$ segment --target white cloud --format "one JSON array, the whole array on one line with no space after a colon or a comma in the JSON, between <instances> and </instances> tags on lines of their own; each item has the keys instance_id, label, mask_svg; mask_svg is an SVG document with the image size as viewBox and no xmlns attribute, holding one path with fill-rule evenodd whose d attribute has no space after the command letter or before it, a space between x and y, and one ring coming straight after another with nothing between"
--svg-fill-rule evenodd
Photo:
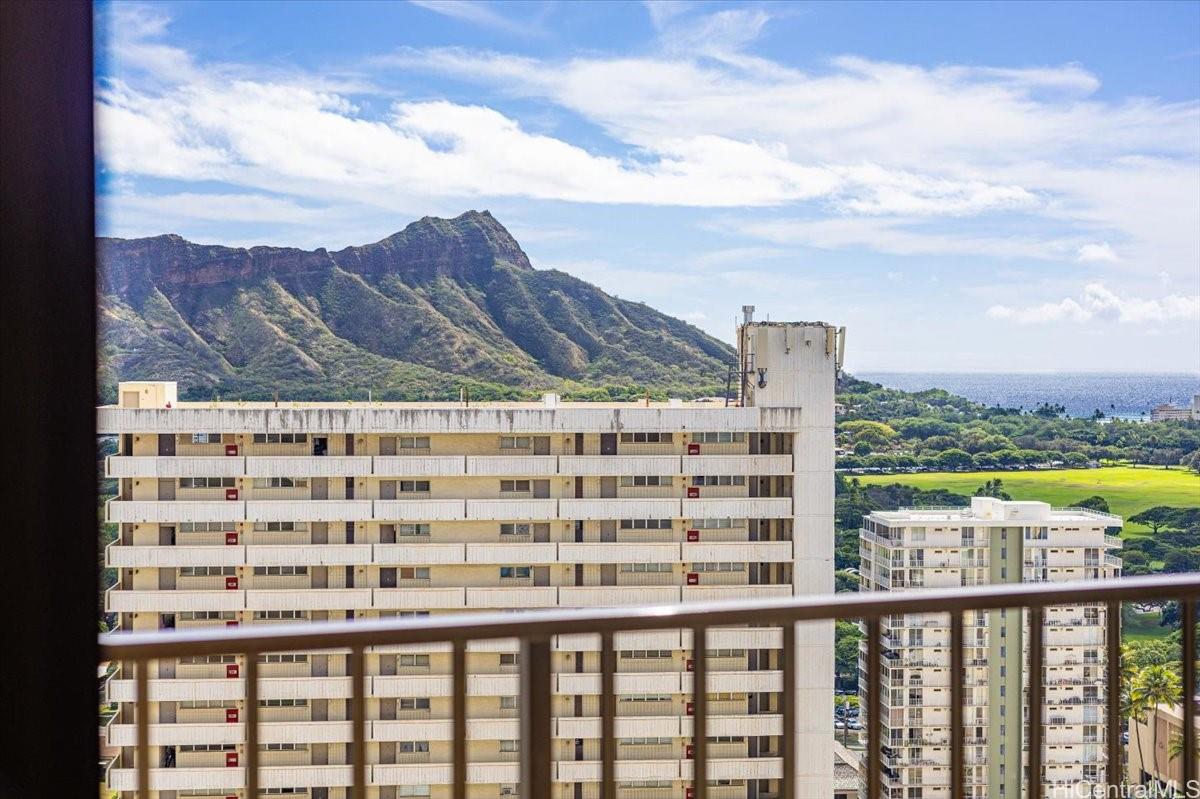
<instances>
[{"instance_id":1,"label":"white cloud","mask_svg":"<svg viewBox=\"0 0 1200 799\"><path fill-rule=\"evenodd\" d=\"M930 224L930 220L916 217L866 217L790 218L782 217L766 220L747 218L730 218L714 221L710 226L717 230L742 233L778 244L799 245L828 250L859 249L901 256L966 256L982 254L994 258L1029 258L1043 260L1065 259L1080 246L1080 242L1069 239L1040 238L1031 236L1008 237L961 233L951 234Z\"/></svg>"},{"instance_id":2,"label":"white cloud","mask_svg":"<svg viewBox=\"0 0 1200 799\"><path fill-rule=\"evenodd\" d=\"M493 7L487 4L470 0L408 0L411 4L447 17L481 26L518 34L528 34L534 32L534 28L528 25L516 22L496 12Z\"/></svg>"},{"instance_id":3,"label":"white cloud","mask_svg":"<svg viewBox=\"0 0 1200 799\"><path fill-rule=\"evenodd\" d=\"M644 0L643 4L646 9L655 28L660 30L666 26L670 21L689 10L689 4L683 0Z\"/></svg>"},{"instance_id":4,"label":"white cloud","mask_svg":"<svg viewBox=\"0 0 1200 799\"><path fill-rule=\"evenodd\" d=\"M1116 262L1120 260L1118 256L1108 242L1085 244L1078 249L1076 260L1083 263L1094 262Z\"/></svg>"},{"instance_id":5,"label":"white cloud","mask_svg":"<svg viewBox=\"0 0 1200 799\"><path fill-rule=\"evenodd\" d=\"M166 42L169 20L158 8L118 5L110 55L121 80L103 84L98 91L99 146L103 167L115 175L223 182L231 193L287 195L300 205L344 203L391 210L490 197L721 208L809 205L804 219L760 216L723 224L723 230L779 244L868 249L895 255L978 255L1082 262L1101 268L1196 275L1200 256L1200 171L1197 167L1200 103L1099 99L1099 78L1078 64L1006 68L952 65L925 67L842 56L810 74L751 54L750 45L768 26L777 6L699 13L690 5L656 3L646 6L659 34L658 46L642 56L594 55L556 60L456 49L409 49L363 60L372 80L385 84L403 69L442 73L491 86L499 95L540 102L531 113L574 113L606 133L609 139L588 148L492 107L433 99L399 102L358 75L308 75L241 65L209 64ZM483 24L512 25L488 4L420 2L432 11ZM955 225L944 220L985 216L989 224Z\"/></svg>"},{"instance_id":6,"label":"white cloud","mask_svg":"<svg viewBox=\"0 0 1200 799\"><path fill-rule=\"evenodd\" d=\"M1140 324L1200 320L1200 296L1170 295L1156 299L1145 299L1133 297L1121 297L1101 283L1090 283L1085 286L1079 298L1064 298L1060 301L1019 308L1003 305L994 305L987 310L987 315L992 319L1013 321L1023 324L1062 322L1082 323L1101 320Z\"/></svg>"},{"instance_id":7,"label":"white cloud","mask_svg":"<svg viewBox=\"0 0 1200 799\"><path fill-rule=\"evenodd\" d=\"M846 56L833 59L823 71L808 73L759 59L704 61L665 47L661 53L641 56L592 56L553 61L451 49L405 50L391 56L392 65L440 72L489 85L506 94L541 99L574 112L628 145L652 149L664 140L703 134L778 145L793 162L828 166L843 182L828 199L831 210L845 214L968 215L1011 210L1051 221L1061 231L1050 238L1079 241L1053 258L1074 261L1079 248L1102 237L1121 241L1121 269L1156 271L1166 264L1180 264L1193 273L1200 260L1199 102L1140 98L1098 99L1099 78L1078 64L1016 68L949 66L930 68ZM1006 231L1000 224L995 235L1021 248L1038 248L1045 235L1031 235L1028 226ZM943 249L964 252L976 237L942 229ZM672 28L692 23L674 18L663 24L666 42Z\"/></svg>"}]
</instances>

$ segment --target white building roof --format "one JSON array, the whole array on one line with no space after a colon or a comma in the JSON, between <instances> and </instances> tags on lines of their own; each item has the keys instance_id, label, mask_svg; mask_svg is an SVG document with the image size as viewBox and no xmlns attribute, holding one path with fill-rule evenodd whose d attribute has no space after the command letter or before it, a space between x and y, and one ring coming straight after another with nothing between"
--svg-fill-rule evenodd
<instances>
[{"instance_id":1,"label":"white building roof","mask_svg":"<svg viewBox=\"0 0 1200 799\"><path fill-rule=\"evenodd\" d=\"M977 526L1015 526L1027 524L1066 523L1101 523L1107 526L1118 526L1123 523L1120 516L1084 508L1055 508L1047 503L1034 501L1008 501L987 497L972 497L970 507L902 508L897 511L875 511L868 515L874 520L893 525L912 525L936 523L948 523L971 524Z\"/></svg>"}]
</instances>

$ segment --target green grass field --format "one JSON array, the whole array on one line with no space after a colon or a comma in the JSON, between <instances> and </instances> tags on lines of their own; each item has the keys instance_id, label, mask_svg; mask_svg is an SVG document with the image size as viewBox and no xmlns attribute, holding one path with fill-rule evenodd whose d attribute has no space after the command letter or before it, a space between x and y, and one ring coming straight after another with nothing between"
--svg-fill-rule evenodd
<instances>
[{"instance_id":1,"label":"green grass field","mask_svg":"<svg viewBox=\"0 0 1200 799\"><path fill-rule=\"evenodd\" d=\"M1122 637L1124 641L1145 640L1152 640L1166 637L1171 633L1171 629L1159 625L1161 612L1156 611L1152 612L1135 614L1131 618L1127 618L1122 628Z\"/></svg>"},{"instance_id":2,"label":"green grass field","mask_svg":"<svg viewBox=\"0 0 1200 799\"><path fill-rule=\"evenodd\" d=\"M1200 475L1178 468L1118 466L1105 468L1041 471L934 473L859 476L864 484L889 484L897 482L927 490L939 488L968 496L990 479L1002 478L1004 488L1015 500L1044 500L1055 506L1066 506L1093 495L1100 495L1108 501L1111 511L1126 518L1150 507L1161 505L1179 507L1200 506ZM1149 527L1126 523L1124 535L1143 535L1149 533Z\"/></svg>"}]
</instances>

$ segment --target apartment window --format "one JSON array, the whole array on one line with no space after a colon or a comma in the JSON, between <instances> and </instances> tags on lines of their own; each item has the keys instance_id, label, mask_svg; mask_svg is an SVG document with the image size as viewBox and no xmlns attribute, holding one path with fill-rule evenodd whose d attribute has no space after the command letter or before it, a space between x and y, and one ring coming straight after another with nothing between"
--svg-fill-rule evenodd
<instances>
[{"instance_id":1,"label":"apartment window","mask_svg":"<svg viewBox=\"0 0 1200 799\"><path fill-rule=\"evenodd\" d=\"M303 488L308 487L309 483L308 478L287 477L270 477L268 478L255 478L253 482L254 488L259 489L292 488Z\"/></svg>"},{"instance_id":2,"label":"apartment window","mask_svg":"<svg viewBox=\"0 0 1200 799\"><path fill-rule=\"evenodd\" d=\"M426 617L430 615L430 611L426 610L406 610L404 611L396 611L392 613L398 617L405 618Z\"/></svg>"},{"instance_id":3,"label":"apartment window","mask_svg":"<svg viewBox=\"0 0 1200 799\"><path fill-rule=\"evenodd\" d=\"M398 657L398 665L402 667L413 668L428 668L430 665L430 658L428 654L400 654Z\"/></svg>"},{"instance_id":4,"label":"apartment window","mask_svg":"<svg viewBox=\"0 0 1200 799\"><path fill-rule=\"evenodd\" d=\"M744 649L711 649L707 651L710 658L744 658L746 653Z\"/></svg>"},{"instance_id":5,"label":"apartment window","mask_svg":"<svg viewBox=\"0 0 1200 799\"><path fill-rule=\"evenodd\" d=\"M619 652L622 659L668 659L673 657L673 652L670 650L640 649L638 650L623 650Z\"/></svg>"},{"instance_id":6,"label":"apartment window","mask_svg":"<svg viewBox=\"0 0 1200 799\"><path fill-rule=\"evenodd\" d=\"M706 518L704 519L692 519L692 526L697 529L731 529L745 526L746 520L742 519L724 518Z\"/></svg>"},{"instance_id":7,"label":"apartment window","mask_svg":"<svg viewBox=\"0 0 1200 799\"><path fill-rule=\"evenodd\" d=\"M515 753L519 751L519 740L499 740L499 751L502 753Z\"/></svg>"},{"instance_id":8,"label":"apartment window","mask_svg":"<svg viewBox=\"0 0 1200 799\"><path fill-rule=\"evenodd\" d=\"M619 481L622 487L666 486L671 486L673 483L673 478L669 476L664 476L650 475L648 476L640 475L634 476L622 476Z\"/></svg>"},{"instance_id":9,"label":"apartment window","mask_svg":"<svg viewBox=\"0 0 1200 799\"><path fill-rule=\"evenodd\" d=\"M231 477L184 477L179 479L179 488L186 489L221 488L226 487L231 488L236 486L235 478Z\"/></svg>"},{"instance_id":10,"label":"apartment window","mask_svg":"<svg viewBox=\"0 0 1200 799\"><path fill-rule=\"evenodd\" d=\"M645 703L659 703L672 701L671 695L643 694L633 694L631 695L621 695L617 698L622 702Z\"/></svg>"},{"instance_id":11,"label":"apartment window","mask_svg":"<svg viewBox=\"0 0 1200 799\"><path fill-rule=\"evenodd\" d=\"M745 743L745 736L708 736L707 740L712 743Z\"/></svg>"},{"instance_id":12,"label":"apartment window","mask_svg":"<svg viewBox=\"0 0 1200 799\"><path fill-rule=\"evenodd\" d=\"M505 536L529 536L532 528L530 523L502 523L500 526L500 535Z\"/></svg>"},{"instance_id":13,"label":"apartment window","mask_svg":"<svg viewBox=\"0 0 1200 799\"><path fill-rule=\"evenodd\" d=\"M515 666L519 664L519 654L515 653L501 653L499 657L499 663L503 666Z\"/></svg>"},{"instance_id":14,"label":"apartment window","mask_svg":"<svg viewBox=\"0 0 1200 799\"><path fill-rule=\"evenodd\" d=\"M236 575L236 567L232 566L187 566L179 568L179 576L184 577L221 576L232 576Z\"/></svg>"},{"instance_id":15,"label":"apartment window","mask_svg":"<svg viewBox=\"0 0 1200 799\"><path fill-rule=\"evenodd\" d=\"M306 531L310 528L307 522L282 521L276 522L256 522L254 525L254 530L260 532L289 532Z\"/></svg>"},{"instance_id":16,"label":"apartment window","mask_svg":"<svg viewBox=\"0 0 1200 799\"><path fill-rule=\"evenodd\" d=\"M501 579L524 579L531 577L531 568L528 566L502 566L500 569L500 575Z\"/></svg>"},{"instance_id":17,"label":"apartment window","mask_svg":"<svg viewBox=\"0 0 1200 799\"><path fill-rule=\"evenodd\" d=\"M501 710L502 709L516 710L518 706L518 696L499 696Z\"/></svg>"},{"instance_id":18,"label":"apartment window","mask_svg":"<svg viewBox=\"0 0 1200 799\"><path fill-rule=\"evenodd\" d=\"M253 620L306 620L310 617L308 611L296 610L268 610L264 611L253 611Z\"/></svg>"},{"instance_id":19,"label":"apartment window","mask_svg":"<svg viewBox=\"0 0 1200 799\"><path fill-rule=\"evenodd\" d=\"M628 573L668 573L672 571L672 564L666 563L624 563L620 565L620 571Z\"/></svg>"},{"instance_id":20,"label":"apartment window","mask_svg":"<svg viewBox=\"0 0 1200 799\"><path fill-rule=\"evenodd\" d=\"M428 785L402 785L398 787L398 797L405 799L426 799L431 796L431 787Z\"/></svg>"},{"instance_id":21,"label":"apartment window","mask_svg":"<svg viewBox=\"0 0 1200 799\"><path fill-rule=\"evenodd\" d=\"M267 654L258 656L257 661L261 663L308 663L308 655L297 653L279 653L277 654Z\"/></svg>"},{"instance_id":22,"label":"apartment window","mask_svg":"<svg viewBox=\"0 0 1200 799\"><path fill-rule=\"evenodd\" d=\"M672 738L660 737L634 737L630 738L623 738L619 739L619 743L623 746L653 746L668 745L672 742Z\"/></svg>"},{"instance_id":23,"label":"apartment window","mask_svg":"<svg viewBox=\"0 0 1200 799\"><path fill-rule=\"evenodd\" d=\"M530 480L500 480L500 489L501 493L528 493L530 490Z\"/></svg>"},{"instance_id":24,"label":"apartment window","mask_svg":"<svg viewBox=\"0 0 1200 799\"><path fill-rule=\"evenodd\" d=\"M645 432L636 432L632 433L621 433L621 441L624 443L671 443L673 439L673 433Z\"/></svg>"},{"instance_id":25,"label":"apartment window","mask_svg":"<svg viewBox=\"0 0 1200 799\"><path fill-rule=\"evenodd\" d=\"M747 483L744 475L704 475L702 476L694 476L692 480L692 486L743 486Z\"/></svg>"},{"instance_id":26,"label":"apartment window","mask_svg":"<svg viewBox=\"0 0 1200 799\"><path fill-rule=\"evenodd\" d=\"M260 707L304 707L308 706L308 699L282 698L278 699L260 699L258 703Z\"/></svg>"},{"instance_id":27,"label":"apartment window","mask_svg":"<svg viewBox=\"0 0 1200 799\"><path fill-rule=\"evenodd\" d=\"M525 436L503 436L500 440L500 449L530 449L532 445L532 441L531 437Z\"/></svg>"},{"instance_id":28,"label":"apartment window","mask_svg":"<svg viewBox=\"0 0 1200 799\"><path fill-rule=\"evenodd\" d=\"M309 436L305 433L266 433L264 434L254 434L253 439L254 443L284 443L288 444L295 443L306 443Z\"/></svg>"},{"instance_id":29,"label":"apartment window","mask_svg":"<svg viewBox=\"0 0 1200 799\"><path fill-rule=\"evenodd\" d=\"M914 542L922 542L926 540L925 535L925 528L912 528L910 532L910 539Z\"/></svg>"},{"instance_id":30,"label":"apartment window","mask_svg":"<svg viewBox=\"0 0 1200 799\"><path fill-rule=\"evenodd\" d=\"M694 572L736 572L745 571L746 564L741 562L705 562L701 563L692 563L690 570Z\"/></svg>"},{"instance_id":31,"label":"apartment window","mask_svg":"<svg viewBox=\"0 0 1200 799\"><path fill-rule=\"evenodd\" d=\"M672 529L672 523L671 519L622 519L620 525L622 529Z\"/></svg>"},{"instance_id":32,"label":"apartment window","mask_svg":"<svg viewBox=\"0 0 1200 799\"><path fill-rule=\"evenodd\" d=\"M430 481L426 480L401 480L399 483L399 490L403 493L428 493L430 490Z\"/></svg>"},{"instance_id":33,"label":"apartment window","mask_svg":"<svg viewBox=\"0 0 1200 799\"><path fill-rule=\"evenodd\" d=\"M182 744L178 746L178 752L208 752L231 751L235 750L236 744Z\"/></svg>"},{"instance_id":34,"label":"apartment window","mask_svg":"<svg viewBox=\"0 0 1200 799\"><path fill-rule=\"evenodd\" d=\"M411 580L426 580L430 579L430 571L429 567L400 567L399 574L400 579Z\"/></svg>"},{"instance_id":35,"label":"apartment window","mask_svg":"<svg viewBox=\"0 0 1200 799\"><path fill-rule=\"evenodd\" d=\"M418 536L430 536L430 525L427 523L401 523L398 528L398 534L401 536L411 537Z\"/></svg>"},{"instance_id":36,"label":"apartment window","mask_svg":"<svg viewBox=\"0 0 1200 799\"><path fill-rule=\"evenodd\" d=\"M272 795L284 795L307 794L309 790L308 788L290 787L276 787L272 788L264 788L260 789L263 794ZM213 795L220 795L225 792L224 790Z\"/></svg>"},{"instance_id":37,"label":"apartment window","mask_svg":"<svg viewBox=\"0 0 1200 799\"><path fill-rule=\"evenodd\" d=\"M235 619L235 611L180 611L178 617L180 621L200 621L223 620L231 620Z\"/></svg>"},{"instance_id":38,"label":"apartment window","mask_svg":"<svg viewBox=\"0 0 1200 799\"><path fill-rule=\"evenodd\" d=\"M227 664L236 662L236 656L232 655L200 655L198 656L181 656L178 661L180 665L198 665Z\"/></svg>"},{"instance_id":39,"label":"apartment window","mask_svg":"<svg viewBox=\"0 0 1200 799\"><path fill-rule=\"evenodd\" d=\"M737 443L745 441L745 433L741 432L701 432L692 434L693 443L707 443L711 444L724 443Z\"/></svg>"},{"instance_id":40,"label":"apartment window","mask_svg":"<svg viewBox=\"0 0 1200 799\"><path fill-rule=\"evenodd\" d=\"M634 780L632 781L618 781L618 787L622 789L659 788L668 788L672 786L671 781L659 780Z\"/></svg>"},{"instance_id":41,"label":"apartment window","mask_svg":"<svg viewBox=\"0 0 1200 799\"><path fill-rule=\"evenodd\" d=\"M426 697L401 697L399 701L399 706L401 710L430 710L430 699Z\"/></svg>"},{"instance_id":42,"label":"apartment window","mask_svg":"<svg viewBox=\"0 0 1200 799\"><path fill-rule=\"evenodd\" d=\"M231 700L211 700L182 700L178 702L179 709L214 709L234 707L235 703Z\"/></svg>"},{"instance_id":43,"label":"apartment window","mask_svg":"<svg viewBox=\"0 0 1200 799\"><path fill-rule=\"evenodd\" d=\"M237 527L235 522L181 522L178 527L179 533L210 532L235 532Z\"/></svg>"},{"instance_id":44,"label":"apartment window","mask_svg":"<svg viewBox=\"0 0 1200 799\"><path fill-rule=\"evenodd\" d=\"M193 433L191 436L191 443L196 444L219 444L222 440L222 434L216 433Z\"/></svg>"},{"instance_id":45,"label":"apartment window","mask_svg":"<svg viewBox=\"0 0 1200 799\"><path fill-rule=\"evenodd\" d=\"M268 743L259 745L259 751L307 751L309 747L304 743Z\"/></svg>"},{"instance_id":46,"label":"apartment window","mask_svg":"<svg viewBox=\"0 0 1200 799\"><path fill-rule=\"evenodd\" d=\"M400 741L398 747L398 751L403 754L424 753L429 753L429 741Z\"/></svg>"},{"instance_id":47,"label":"apartment window","mask_svg":"<svg viewBox=\"0 0 1200 799\"><path fill-rule=\"evenodd\" d=\"M398 447L401 449L430 449L430 438L427 436L403 436L398 438Z\"/></svg>"},{"instance_id":48,"label":"apartment window","mask_svg":"<svg viewBox=\"0 0 1200 799\"><path fill-rule=\"evenodd\" d=\"M257 576L266 575L293 576L308 575L308 566L256 566L253 573Z\"/></svg>"}]
</instances>

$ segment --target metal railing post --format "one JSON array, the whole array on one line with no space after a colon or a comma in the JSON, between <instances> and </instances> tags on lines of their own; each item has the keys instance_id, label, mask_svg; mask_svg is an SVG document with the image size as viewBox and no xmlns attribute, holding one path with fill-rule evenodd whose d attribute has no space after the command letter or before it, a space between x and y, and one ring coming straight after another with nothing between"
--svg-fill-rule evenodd
<instances>
[{"instance_id":1,"label":"metal railing post","mask_svg":"<svg viewBox=\"0 0 1200 799\"><path fill-rule=\"evenodd\" d=\"M951 697L950 717L951 737L951 799L963 799L965 792L964 749L964 735L965 673L963 643L963 614L959 612L950 612L950 623L951 671L950 677Z\"/></svg>"},{"instance_id":2,"label":"metal railing post","mask_svg":"<svg viewBox=\"0 0 1200 799\"><path fill-rule=\"evenodd\" d=\"M454 641L452 654L453 724L452 758L453 762L452 785L452 799L466 799L467 763L467 734L466 715L467 693L466 641Z\"/></svg>"},{"instance_id":3,"label":"metal railing post","mask_svg":"<svg viewBox=\"0 0 1200 799\"><path fill-rule=\"evenodd\" d=\"M882 700L881 691L882 669L881 622L878 616L867 619L867 668L866 672L867 686L867 728L868 734L867 753L867 799L880 799L881 764L881 726L880 722Z\"/></svg>"},{"instance_id":4,"label":"metal railing post","mask_svg":"<svg viewBox=\"0 0 1200 799\"><path fill-rule=\"evenodd\" d=\"M135 760L136 764L137 794L140 799L148 799L150 795L149 729L148 675L150 659L134 661L136 689L135 706L136 740L136 751Z\"/></svg>"},{"instance_id":5,"label":"metal railing post","mask_svg":"<svg viewBox=\"0 0 1200 799\"><path fill-rule=\"evenodd\" d=\"M1028 707L1029 751L1028 755L1029 769L1029 785L1027 795L1030 799L1042 799L1042 771L1043 695L1043 676L1042 672L1043 654L1043 607L1034 605L1029 608L1029 636Z\"/></svg>"},{"instance_id":6,"label":"metal railing post","mask_svg":"<svg viewBox=\"0 0 1200 799\"><path fill-rule=\"evenodd\" d=\"M781 785L781 797L794 797L796 792L795 734L796 718L795 706L796 678L796 631L794 623L788 622L784 624L781 656L783 677L783 692L782 703L783 727L781 739L781 750L783 770Z\"/></svg>"},{"instance_id":7,"label":"metal railing post","mask_svg":"<svg viewBox=\"0 0 1200 799\"><path fill-rule=\"evenodd\" d=\"M246 710L244 725L244 737L246 753L245 776L248 797L258 797L259 784L258 759L258 672L257 652L248 651L244 654L246 663L244 691Z\"/></svg>"},{"instance_id":8,"label":"metal railing post","mask_svg":"<svg viewBox=\"0 0 1200 799\"><path fill-rule=\"evenodd\" d=\"M1183 779L1183 792L1185 796L1193 796L1197 778L1197 746L1195 726L1196 708L1195 694L1196 690L1196 602L1189 598L1181 597L1179 601L1181 611L1182 633L1181 639L1183 672L1182 689L1183 726L1182 735Z\"/></svg>"},{"instance_id":9,"label":"metal railing post","mask_svg":"<svg viewBox=\"0 0 1200 799\"><path fill-rule=\"evenodd\" d=\"M601 633L600 656L601 682L600 697L601 723L600 727L601 781L601 799L616 799L615 776L615 691L614 687L615 675L615 652L613 648L613 634L609 632Z\"/></svg>"},{"instance_id":10,"label":"metal railing post","mask_svg":"<svg viewBox=\"0 0 1200 799\"><path fill-rule=\"evenodd\" d=\"M707 774L707 722L708 708L707 685L707 628L703 626L693 627L693 657L694 661L693 686L694 719L693 726L693 777L694 799L706 799L708 783Z\"/></svg>"},{"instance_id":11,"label":"metal railing post","mask_svg":"<svg viewBox=\"0 0 1200 799\"><path fill-rule=\"evenodd\" d=\"M521 794L524 799L540 799L551 796L553 744L551 706L551 649L549 636L530 637L522 639L521 660L520 774Z\"/></svg>"},{"instance_id":12,"label":"metal railing post","mask_svg":"<svg viewBox=\"0 0 1200 799\"><path fill-rule=\"evenodd\" d=\"M1118 786L1122 783L1124 748L1121 741L1121 700L1122 696L1121 637L1121 602L1111 602L1106 604L1106 665L1108 682L1106 688L1106 731L1107 753L1106 776L1107 789L1106 796L1117 796L1119 792Z\"/></svg>"},{"instance_id":13,"label":"metal railing post","mask_svg":"<svg viewBox=\"0 0 1200 799\"><path fill-rule=\"evenodd\" d=\"M366 739L365 676L364 649L360 646L351 647L349 656L352 688L351 713L352 719L352 799L365 799L366 791Z\"/></svg>"}]
</instances>

